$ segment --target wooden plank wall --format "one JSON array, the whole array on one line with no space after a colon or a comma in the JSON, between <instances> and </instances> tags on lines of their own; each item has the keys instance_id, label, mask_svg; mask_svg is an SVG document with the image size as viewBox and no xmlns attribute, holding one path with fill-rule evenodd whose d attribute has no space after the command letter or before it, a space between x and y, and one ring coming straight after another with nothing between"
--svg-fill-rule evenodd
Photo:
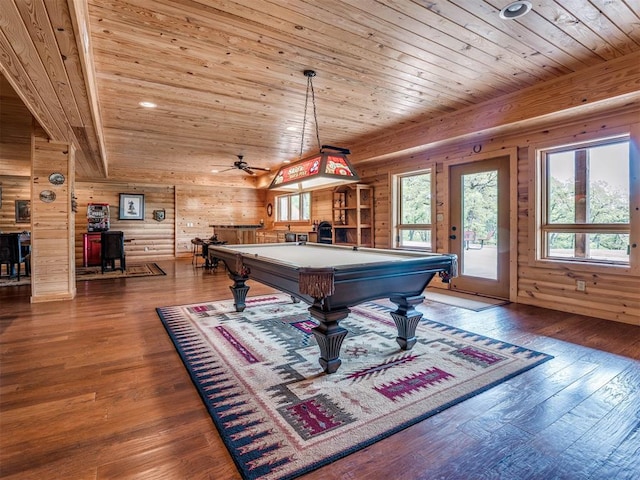
<instances>
[{"instance_id":1,"label":"wooden plank wall","mask_svg":"<svg viewBox=\"0 0 640 480\"><path fill-rule=\"evenodd\" d=\"M561 124L550 124L537 129L501 137L480 137L468 142L452 143L434 148L424 153L391 161L360 165L357 169L364 182L375 187L375 247L388 247L390 242L389 227L391 223L391 189L389 173L402 173L435 167L436 175L436 215L442 214L442 221L434 219L436 226L436 251L445 252L449 250L448 229L448 167L455 163L485 159L488 153L503 154L504 150L516 147L518 152L517 171L517 225L512 225L512 233L517 234L517 252L514 257L517 264L517 277L511 280L517 282L516 296L512 301L640 325L640 277L623 272L617 273L608 272L596 275L578 266L564 267L542 267L533 263L530 255L531 247L530 240L535 233L530 229L529 181L534 172L530 170L529 146L542 142L578 142L627 129L640 119L637 107L631 107L605 116L601 115ZM587 281L587 292L578 292L575 288L576 278ZM474 155L474 149L482 152Z\"/></svg>"},{"instance_id":2,"label":"wooden plank wall","mask_svg":"<svg viewBox=\"0 0 640 480\"><path fill-rule=\"evenodd\" d=\"M212 224L225 225L258 224L261 219L266 219L266 191L249 188L215 187L181 186L176 188L175 200L177 207L177 219L175 227L176 247L176 256L191 254L192 248L191 239L197 237L205 239L213 236Z\"/></svg>"},{"instance_id":3,"label":"wooden plank wall","mask_svg":"<svg viewBox=\"0 0 640 480\"><path fill-rule=\"evenodd\" d=\"M333 189L329 190L321 190L312 192L312 209L311 216L312 220L318 220L319 222L326 221L332 221L333 211Z\"/></svg>"},{"instance_id":4,"label":"wooden plank wall","mask_svg":"<svg viewBox=\"0 0 640 480\"><path fill-rule=\"evenodd\" d=\"M74 298L76 293L75 268L71 246L74 233L73 217L71 213L71 191L73 187L74 169L74 149L67 144L48 140L45 133L39 129L33 140L31 191L31 301L35 303ZM54 185L49 182L49 175L54 172L64 174L66 181L61 185ZM45 202L39 196L45 192L53 192L55 199L51 202Z\"/></svg>"},{"instance_id":5,"label":"wooden plank wall","mask_svg":"<svg viewBox=\"0 0 640 480\"><path fill-rule=\"evenodd\" d=\"M0 74L0 171L0 175L29 176L31 172L31 134L33 119L28 109L9 84L5 77Z\"/></svg>"},{"instance_id":6,"label":"wooden plank wall","mask_svg":"<svg viewBox=\"0 0 640 480\"><path fill-rule=\"evenodd\" d=\"M332 222L333 212L333 189L311 191L311 200L312 204L311 217L311 221L317 220L318 222L327 221ZM287 193L280 191L276 191L266 190L265 207L268 202L272 204L274 213L272 217L267 217L265 212L265 230L286 230L286 225L283 223L278 224L275 220L276 216L276 203L275 196ZM296 226L295 224L291 226L291 231L309 232L311 225L303 222L304 225Z\"/></svg>"},{"instance_id":7,"label":"wooden plank wall","mask_svg":"<svg viewBox=\"0 0 640 480\"><path fill-rule=\"evenodd\" d=\"M530 130L504 136L479 136L471 141L446 143L423 153L377 163L367 163L356 166L363 182L375 188L375 246L381 248L390 247L391 205L390 173L402 173L431 167L436 169L436 211L443 218L436 221L436 251L448 252L448 168L451 164L481 159L491 152L499 154L506 149L517 149L517 187L517 223L511 227L517 236L517 252L514 257L517 267L515 297L513 301L640 325L640 305L636 294L640 289L640 279L636 274L603 272L598 274L576 267L545 267L532 262L530 254L532 233L530 223L529 183L532 173L529 162L529 147L543 142L580 141L625 128L639 120L638 108L632 105L607 115L585 116L572 122L552 123ZM112 229L121 229L131 241L126 246L128 261L142 261L191 255L191 237L210 237L212 223L256 223L264 219L266 229L283 228L266 215L266 204L274 201L275 192L250 188L156 185L77 182L75 188L79 209L75 217L75 265L82 264L82 233L86 231L86 204L91 201L112 203ZM3 190L0 212L0 231L21 231L30 228L28 224L15 224L15 198L30 198L30 178L3 174L0 178ZM145 193L146 214L144 221L117 221L118 193ZM331 190L313 192L313 219L331 219ZM162 223L152 220L153 209L166 208L166 218ZM587 292L576 292L575 279L587 281Z\"/></svg>"},{"instance_id":8,"label":"wooden plank wall","mask_svg":"<svg viewBox=\"0 0 640 480\"><path fill-rule=\"evenodd\" d=\"M261 218L266 218L265 201L266 191L251 188L201 187L185 187L169 185L146 185L127 183L89 182L76 182L74 191L78 204L78 211L73 217L75 233L73 242L75 254L75 266L81 266L83 261L83 233L87 233L87 204L93 202L111 204L111 229L124 231L126 241L125 248L128 263L137 263L191 255L191 239L195 237L208 238L213 234L209 225L215 223L235 224L248 223L258 223ZM3 202L0 211L0 232L19 232L32 229L30 224L15 223L15 198L30 199L30 177L0 176L0 183L3 188ZM145 194L145 221L118 219L119 193ZM153 219L153 210L165 209L165 220L159 223Z\"/></svg>"},{"instance_id":9,"label":"wooden plank wall","mask_svg":"<svg viewBox=\"0 0 640 480\"><path fill-rule=\"evenodd\" d=\"M29 177L7 176L2 175L0 179L1 198L0 199L0 232L7 233L30 231L31 227L30 223L16 223L15 218L15 200L30 200L31 196L31 190L29 181Z\"/></svg>"}]
</instances>

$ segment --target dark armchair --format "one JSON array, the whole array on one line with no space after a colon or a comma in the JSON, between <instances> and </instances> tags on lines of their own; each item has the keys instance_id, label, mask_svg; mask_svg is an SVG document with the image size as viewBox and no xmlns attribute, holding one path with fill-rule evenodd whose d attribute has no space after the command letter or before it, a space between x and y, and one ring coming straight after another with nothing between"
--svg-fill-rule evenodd
<instances>
[{"instance_id":1,"label":"dark armchair","mask_svg":"<svg viewBox=\"0 0 640 480\"><path fill-rule=\"evenodd\" d=\"M126 265L124 245L124 233L121 231L105 231L101 233L101 259L102 273L104 273L108 265L111 270L116 270L115 262L119 259L119 269L124 273L126 269Z\"/></svg>"},{"instance_id":2,"label":"dark armchair","mask_svg":"<svg viewBox=\"0 0 640 480\"><path fill-rule=\"evenodd\" d=\"M12 277L17 275L18 281L20 278L21 268L21 264L25 263L25 275L30 275L30 261L29 248L21 246L21 234L15 233L6 233L4 234L0 234L0 270L2 265L7 265L7 274Z\"/></svg>"}]
</instances>

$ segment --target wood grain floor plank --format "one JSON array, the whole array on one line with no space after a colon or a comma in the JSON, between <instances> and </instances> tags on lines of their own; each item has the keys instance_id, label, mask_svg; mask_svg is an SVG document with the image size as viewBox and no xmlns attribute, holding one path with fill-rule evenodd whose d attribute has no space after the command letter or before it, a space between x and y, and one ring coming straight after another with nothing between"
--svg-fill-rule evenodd
<instances>
[{"instance_id":1,"label":"wood grain floor plank","mask_svg":"<svg viewBox=\"0 0 640 480\"><path fill-rule=\"evenodd\" d=\"M30 304L28 287L0 288L0 479L102 480L109 479L195 479L240 480L237 470L156 313L156 307L230 298L230 281L225 273L194 269L188 260L158 262L168 275L159 277L78 282L78 297L70 302ZM339 479L400 478L404 480L479 478L514 479L562 478L623 479L640 478L638 425L640 406L640 331L638 327L527 306L508 305L477 312L436 304L419 306L428 318L555 355L554 359L371 446L306 475L302 479ZM250 281L250 295L273 293L272 289Z\"/></svg>"}]
</instances>

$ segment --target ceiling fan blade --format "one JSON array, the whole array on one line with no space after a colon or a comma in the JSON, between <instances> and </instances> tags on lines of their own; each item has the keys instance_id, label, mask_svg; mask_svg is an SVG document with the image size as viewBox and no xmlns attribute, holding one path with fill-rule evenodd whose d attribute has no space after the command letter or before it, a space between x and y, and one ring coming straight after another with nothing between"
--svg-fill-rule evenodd
<instances>
[{"instance_id":1,"label":"ceiling fan blade","mask_svg":"<svg viewBox=\"0 0 640 480\"><path fill-rule=\"evenodd\" d=\"M271 169L270 168L266 168L251 166L250 168L254 170L267 171L271 171Z\"/></svg>"},{"instance_id":2,"label":"ceiling fan blade","mask_svg":"<svg viewBox=\"0 0 640 480\"><path fill-rule=\"evenodd\" d=\"M250 169L252 168L246 167L242 167L241 170L242 170L250 175L255 176L256 174L255 172Z\"/></svg>"},{"instance_id":3,"label":"ceiling fan blade","mask_svg":"<svg viewBox=\"0 0 640 480\"><path fill-rule=\"evenodd\" d=\"M218 170L217 172L214 173L222 173L227 171L236 169L236 167L230 167L227 165L223 165L225 166L213 166L214 168L217 167L227 167L222 170Z\"/></svg>"}]
</instances>

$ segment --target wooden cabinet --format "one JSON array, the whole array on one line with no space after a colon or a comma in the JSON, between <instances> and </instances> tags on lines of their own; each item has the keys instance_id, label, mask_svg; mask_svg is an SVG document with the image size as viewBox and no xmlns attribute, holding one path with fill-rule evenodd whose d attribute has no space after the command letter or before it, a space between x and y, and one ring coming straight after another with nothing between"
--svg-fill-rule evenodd
<instances>
[{"instance_id":1,"label":"wooden cabinet","mask_svg":"<svg viewBox=\"0 0 640 480\"><path fill-rule=\"evenodd\" d=\"M373 188L363 184L353 184L334 188L333 195L333 243L338 244L360 246L373 247Z\"/></svg>"},{"instance_id":2,"label":"wooden cabinet","mask_svg":"<svg viewBox=\"0 0 640 480\"><path fill-rule=\"evenodd\" d=\"M83 233L83 267L94 266L101 266L101 232L95 233Z\"/></svg>"},{"instance_id":3,"label":"wooden cabinet","mask_svg":"<svg viewBox=\"0 0 640 480\"><path fill-rule=\"evenodd\" d=\"M304 242L308 241L310 242L317 241L317 232L302 232L278 230L260 230L256 232L256 240L258 244L271 243L283 243L289 241Z\"/></svg>"},{"instance_id":4,"label":"wooden cabinet","mask_svg":"<svg viewBox=\"0 0 640 480\"><path fill-rule=\"evenodd\" d=\"M279 243L284 242L284 232L280 232L273 230L258 230L256 233L256 239L257 243Z\"/></svg>"}]
</instances>

